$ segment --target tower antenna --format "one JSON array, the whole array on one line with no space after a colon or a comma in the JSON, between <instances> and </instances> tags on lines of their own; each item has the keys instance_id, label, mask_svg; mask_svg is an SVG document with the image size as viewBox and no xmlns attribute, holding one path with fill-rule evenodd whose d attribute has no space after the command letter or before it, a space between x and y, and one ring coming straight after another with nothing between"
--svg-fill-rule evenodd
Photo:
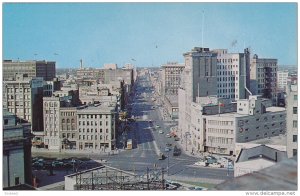
<instances>
[{"instance_id":1,"label":"tower antenna","mask_svg":"<svg viewBox=\"0 0 300 196\"><path fill-rule=\"evenodd\" d=\"M202 44L201 43L202 47L204 47L203 43L204 39L203 38L205 36L203 36L204 22L204 10L202 10Z\"/></svg>"}]
</instances>

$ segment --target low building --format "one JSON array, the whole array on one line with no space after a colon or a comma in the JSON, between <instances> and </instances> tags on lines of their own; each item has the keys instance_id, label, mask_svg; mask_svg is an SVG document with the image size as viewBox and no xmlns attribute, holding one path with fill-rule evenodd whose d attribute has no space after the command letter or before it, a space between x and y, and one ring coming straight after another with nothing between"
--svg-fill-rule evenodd
<instances>
[{"instance_id":1,"label":"low building","mask_svg":"<svg viewBox=\"0 0 300 196\"><path fill-rule=\"evenodd\" d=\"M85 150L94 152L95 151L102 151L106 152L107 151L114 150L116 147L117 122L118 117L116 109L116 104L110 103L104 103L102 104L97 104L77 110L78 143L78 150L80 151Z\"/></svg>"},{"instance_id":2,"label":"low building","mask_svg":"<svg viewBox=\"0 0 300 196\"><path fill-rule=\"evenodd\" d=\"M255 172L268 167L275 165L276 163L281 161L287 158L286 152L284 151L280 151L270 147L264 145L260 145L255 147L247 149L242 149L237 157L237 158L234 165L234 177L236 177Z\"/></svg>"},{"instance_id":3,"label":"low building","mask_svg":"<svg viewBox=\"0 0 300 196\"><path fill-rule=\"evenodd\" d=\"M235 148L235 143L244 143L261 139L280 135L285 133L285 123L286 113L285 108L277 107L268 107L271 101L259 97L261 96L250 96L249 99L239 100L235 103L230 102L230 99L222 99L212 96L209 97L197 97L196 102L192 102L191 106L190 119L189 131L180 130L179 135L190 144L193 152L205 152L230 155L236 155Z\"/></svg>"},{"instance_id":4,"label":"low building","mask_svg":"<svg viewBox=\"0 0 300 196\"><path fill-rule=\"evenodd\" d=\"M2 160L3 174L2 183L3 189L12 190L18 190L15 186L24 185L32 185L31 157L31 127L29 123L22 123L22 120L17 118L17 116L3 109L3 156Z\"/></svg>"}]
</instances>

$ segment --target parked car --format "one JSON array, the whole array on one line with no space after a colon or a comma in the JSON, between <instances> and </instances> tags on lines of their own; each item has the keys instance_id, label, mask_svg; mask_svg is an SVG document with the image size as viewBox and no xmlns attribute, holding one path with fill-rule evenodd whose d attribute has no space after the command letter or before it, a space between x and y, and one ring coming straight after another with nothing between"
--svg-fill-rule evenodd
<instances>
[{"instance_id":1,"label":"parked car","mask_svg":"<svg viewBox=\"0 0 300 196\"><path fill-rule=\"evenodd\" d=\"M165 133L161 130L159 130L159 133L161 134Z\"/></svg>"},{"instance_id":2,"label":"parked car","mask_svg":"<svg viewBox=\"0 0 300 196\"><path fill-rule=\"evenodd\" d=\"M166 143L167 148L168 147L171 147L173 145L170 143Z\"/></svg>"},{"instance_id":3,"label":"parked car","mask_svg":"<svg viewBox=\"0 0 300 196\"><path fill-rule=\"evenodd\" d=\"M168 147L166 147L165 150L165 152L168 152L172 150Z\"/></svg>"},{"instance_id":4,"label":"parked car","mask_svg":"<svg viewBox=\"0 0 300 196\"><path fill-rule=\"evenodd\" d=\"M166 136L167 138L171 138L170 134L167 133Z\"/></svg>"},{"instance_id":5,"label":"parked car","mask_svg":"<svg viewBox=\"0 0 300 196\"><path fill-rule=\"evenodd\" d=\"M65 164L61 161L56 161L58 160L54 161L53 160L52 165L54 167L61 167Z\"/></svg>"},{"instance_id":6,"label":"parked car","mask_svg":"<svg viewBox=\"0 0 300 196\"><path fill-rule=\"evenodd\" d=\"M202 166L206 167L207 165L208 164L204 161L202 160L197 162L193 165Z\"/></svg>"},{"instance_id":7,"label":"parked car","mask_svg":"<svg viewBox=\"0 0 300 196\"><path fill-rule=\"evenodd\" d=\"M212 163L207 166L211 167L216 168L221 168L221 164L217 163Z\"/></svg>"},{"instance_id":8,"label":"parked car","mask_svg":"<svg viewBox=\"0 0 300 196\"><path fill-rule=\"evenodd\" d=\"M154 126L157 128L160 128L160 126L158 125Z\"/></svg>"}]
</instances>

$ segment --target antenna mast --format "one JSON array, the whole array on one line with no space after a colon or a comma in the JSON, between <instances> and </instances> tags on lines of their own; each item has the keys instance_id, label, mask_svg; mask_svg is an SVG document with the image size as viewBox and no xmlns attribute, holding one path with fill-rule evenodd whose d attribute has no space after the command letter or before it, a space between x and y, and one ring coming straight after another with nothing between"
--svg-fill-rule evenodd
<instances>
[{"instance_id":1,"label":"antenna mast","mask_svg":"<svg viewBox=\"0 0 300 196\"><path fill-rule=\"evenodd\" d=\"M203 41L203 36L204 22L204 10L202 10L202 47L204 47L203 43L204 39Z\"/></svg>"}]
</instances>

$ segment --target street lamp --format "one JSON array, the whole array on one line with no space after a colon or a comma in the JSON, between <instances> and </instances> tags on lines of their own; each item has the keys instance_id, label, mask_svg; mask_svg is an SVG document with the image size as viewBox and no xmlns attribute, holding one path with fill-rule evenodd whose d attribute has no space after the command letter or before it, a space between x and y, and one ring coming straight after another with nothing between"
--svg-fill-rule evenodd
<instances>
[{"instance_id":1,"label":"street lamp","mask_svg":"<svg viewBox=\"0 0 300 196\"><path fill-rule=\"evenodd\" d=\"M185 132L185 136L186 144L186 152L187 150L187 136L188 136L192 135L188 132Z\"/></svg>"},{"instance_id":2,"label":"street lamp","mask_svg":"<svg viewBox=\"0 0 300 196\"><path fill-rule=\"evenodd\" d=\"M169 152L171 151L168 151L168 156L167 169L167 174L169 177Z\"/></svg>"}]
</instances>

